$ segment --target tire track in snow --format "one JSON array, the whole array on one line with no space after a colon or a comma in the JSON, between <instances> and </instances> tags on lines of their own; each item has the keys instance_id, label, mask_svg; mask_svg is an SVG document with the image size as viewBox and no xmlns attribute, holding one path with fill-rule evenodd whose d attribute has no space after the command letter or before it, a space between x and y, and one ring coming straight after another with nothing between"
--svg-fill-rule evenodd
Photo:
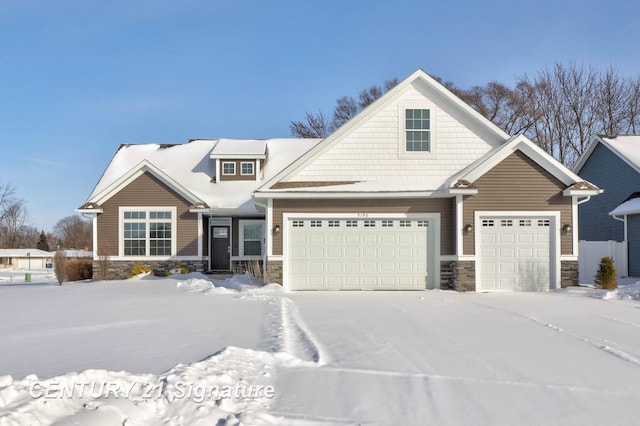
<instances>
[{"instance_id":1,"label":"tire track in snow","mask_svg":"<svg viewBox=\"0 0 640 426\"><path fill-rule=\"evenodd\" d=\"M297 307L291 299L284 297L280 297L279 302L281 327L282 333L281 350L306 361L310 361L322 365L328 362L328 357L321 348L313 335L301 318Z\"/></svg>"},{"instance_id":2,"label":"tire track in snow","mask_svg":"<svg viewBox=\"0 0 640 426\"><path fill-rule=\"evenodd\" d=\"M622 350L596 341L578 333L571 332L553 324L538 320L539 319L514 311L493 305L475 302L477 304L492 309L510 313L511 314L528 320L537 324L548 328L588 344L611 355L640 367L640 359Z\"/></svg>"},{"instance_id":3,"label":"tire track in snow","mask_svg":"<svg viewBox=\"0 0 640 426\"><path fill-rule=\"evenodd\" d=\"M487 379L424 373L409 373L387 370L362 369L341 367L325 366L323 370L365 375L416 378L425 379L432 382L441 381L476 383L533 388L540 388L567 391L574 391L587 393L602 394L618 396L627 396L638 397L637 393L633 392L613 391L600 388L593 388L585 386L576 385L545 383L538 383L529 381L523 382L508 380Z\"/></svg>"}]
</instances>

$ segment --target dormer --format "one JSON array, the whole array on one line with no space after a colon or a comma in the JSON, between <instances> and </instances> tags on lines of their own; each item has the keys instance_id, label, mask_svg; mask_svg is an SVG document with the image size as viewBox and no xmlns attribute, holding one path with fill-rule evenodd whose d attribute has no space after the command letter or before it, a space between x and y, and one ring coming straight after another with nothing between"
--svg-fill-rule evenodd
<instances>
[{"instance_id":1,"label":"dormer","mask_svg":"<svg viewBox=\"0 0 640 426\"><path fill-rule=\"evenodd\" d=\"M263 179L263 173L264 165L267 155L267 140L241 140L219 139L210 154L210 158L215 161L215 169L218 182L229 181L257 181Z\"/></svg>"}]
</instances>

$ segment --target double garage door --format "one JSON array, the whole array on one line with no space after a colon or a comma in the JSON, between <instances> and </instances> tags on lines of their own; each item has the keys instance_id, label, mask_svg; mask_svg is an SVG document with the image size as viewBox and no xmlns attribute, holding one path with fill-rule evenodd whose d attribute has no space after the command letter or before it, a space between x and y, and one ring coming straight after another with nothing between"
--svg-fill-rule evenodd
<instances>
[{"instance_id":1,"label":"double garage door","mask_svg":"<svg viewBox=\"0 0 640 426\"><path fill-rule=\"evenodd\" d=\"M550 289L550 274L552 262L552 249L551 238L554 222L553 218L535 217L514 217L481 217L479 223L479 247L478 266L479 280L477 291L545 291Z\"/></svg>"},{"instance_id":2,"label":"double garage door","mask_svg":"<svg viewBox=\"0 0 640 426\"><path fill-rule=\"evenodd\" d=\"M294 290L425 290L427 276L429 229L429 221L425 219L397 218L337 218L293 218L287 220L288 249L286 265L289 289Z\"/></svg>"}]
</instances>

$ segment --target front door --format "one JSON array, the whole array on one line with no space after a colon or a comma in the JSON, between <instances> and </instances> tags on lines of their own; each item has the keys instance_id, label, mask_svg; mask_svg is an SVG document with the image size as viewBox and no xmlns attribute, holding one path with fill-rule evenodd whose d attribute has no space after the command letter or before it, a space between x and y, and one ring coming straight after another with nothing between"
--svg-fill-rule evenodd
<instances>
[{"instance_id":1,"label":"front door","mask_svg":"<svg viewBox=\"0 0 640 426\"><path fill-rule=\"evenodd\" d=\"M231 270L230 265L231 248L230 239L230 226L212 226L211 251L211 270L227 271Z\"/></svg>"}]
</instances>

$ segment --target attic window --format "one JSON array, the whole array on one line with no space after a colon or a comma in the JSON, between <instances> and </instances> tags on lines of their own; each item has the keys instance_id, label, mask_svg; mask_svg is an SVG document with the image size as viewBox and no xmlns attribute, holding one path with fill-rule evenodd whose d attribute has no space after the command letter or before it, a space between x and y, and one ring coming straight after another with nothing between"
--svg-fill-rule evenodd
<instances>
[{"instance_id":1,"label":"attic window","mask_svg":"<svg viewBox=\"0 0 640 426\"><path fill-rule=\"evenodd\" d=\"M236 174L235 167L236 166L235 162L223 162L222 165L222 174L225 175L234 175Z\"/></svg>"},{"instance_id":2,"label":"attic window","mask_svg":"<svg viewBox=\"0 0 640 426\"><path fill-rule=\"evenodd\" d=\"M405 144L407 152L429 152L431 149L431 132L430 109L405 109Z\"/></svg>"}]
</instances>

